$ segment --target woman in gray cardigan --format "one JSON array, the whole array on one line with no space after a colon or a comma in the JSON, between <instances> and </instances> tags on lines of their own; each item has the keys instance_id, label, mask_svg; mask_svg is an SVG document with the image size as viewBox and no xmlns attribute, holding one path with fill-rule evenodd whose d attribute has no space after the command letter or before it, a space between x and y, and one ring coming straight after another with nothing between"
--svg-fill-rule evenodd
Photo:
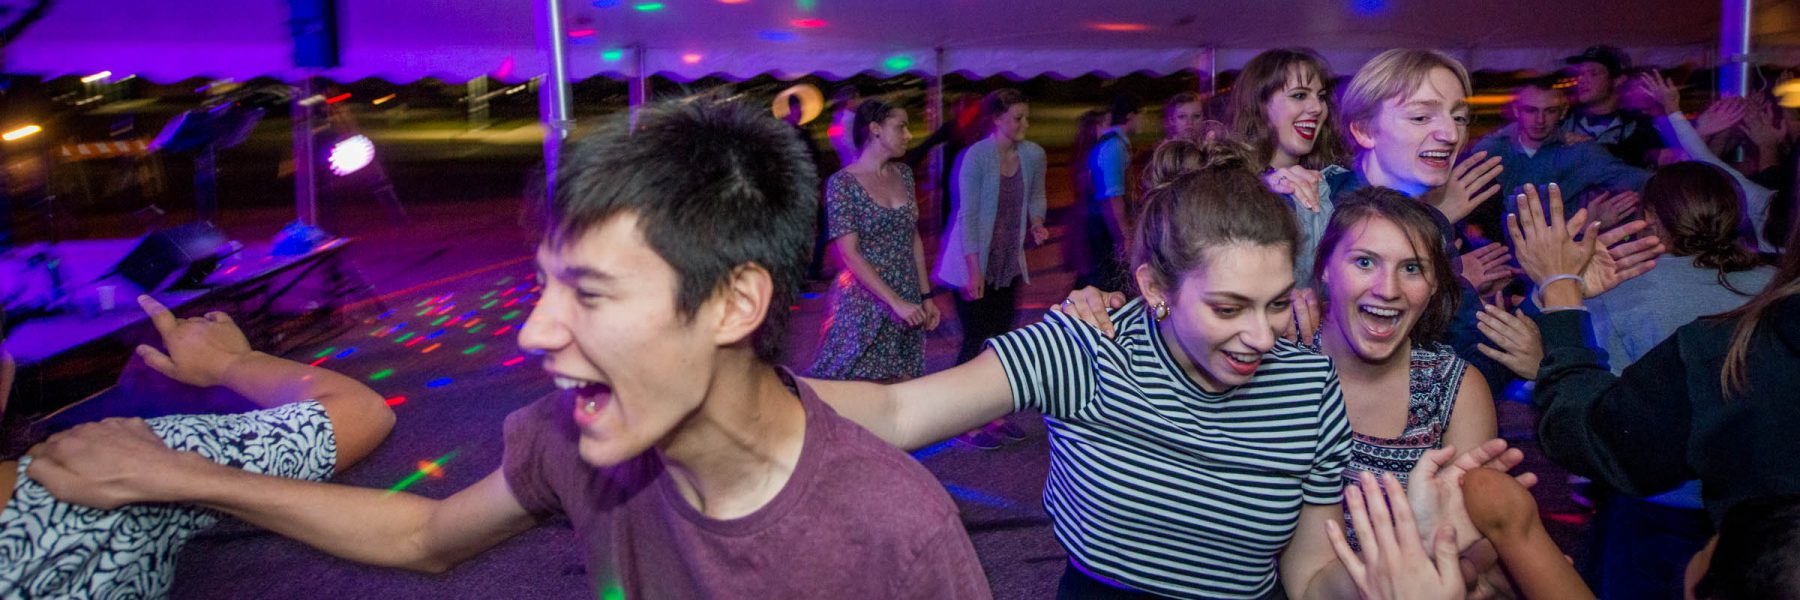
<instances>
[{"instance_id":1,"label":"woman in gray cardigan","mask_svg":"<svg viewBox=\"0 0 1800 600\"><path fill-rule=\"evenodd\" d=\"M989 136L970 146L957 161L953 217L936 270L937 280L959 291L956 306L964 337L958 363L966 362L981 352L984 340L1010 331L1016 310L1017 287L1030 281L1023 248L1028 234L1035 245L1041 243L1049 236L1043 225L1046 208L1045 185L1046 162L1044 149L1024 138L1028 125L1028 106L1017 89L1001 89L987 95L982 102L983 115L993 128Z\"/></svg>"}]
</instances>

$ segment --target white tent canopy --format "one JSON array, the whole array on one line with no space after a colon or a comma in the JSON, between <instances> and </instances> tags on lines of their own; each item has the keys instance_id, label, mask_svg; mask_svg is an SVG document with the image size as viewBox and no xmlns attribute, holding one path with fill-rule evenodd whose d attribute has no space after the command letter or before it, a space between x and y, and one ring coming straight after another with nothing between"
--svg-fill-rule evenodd
<instances>
[{"instance_id":1,"label":"white tent canopy","mask_svg":"<svg viewBox=\"0 0 1800 600\"><path fill-rule=\"evenodd\" d=\"M1602 42L1626 48L1642 64L1716 64L1721 9L1718 0L1295 0L1077 1L1055 0L662 0L660 10L638 10L651 0L564 0L561 5L571 79L662 73L685 81L709 75L744 78L766 73L789 77L811 74L840 78L863 72L960 73L973 76L1066 77L1236 68L1262 48L1301 45L1323 50L1338 71L1347 72L1381 49L1404 46L1443 48L1479 69L1550 68L1585 46ZM120 0L56 0L50 13L5 50L7 72L57 75L108 71L166 81L195 76L242 78L292 73L286 2L279 0L135 2ZM515 81L550 71L536 34L533 0L339 0L343 66L320 73L342 81L374 76L402 82L428 76L460 81L487 74ZM1781 62L1785 30L1800 19L1789 2L1760 2L1756 22L1758 58Z\"/></svg>"}]
</instances>

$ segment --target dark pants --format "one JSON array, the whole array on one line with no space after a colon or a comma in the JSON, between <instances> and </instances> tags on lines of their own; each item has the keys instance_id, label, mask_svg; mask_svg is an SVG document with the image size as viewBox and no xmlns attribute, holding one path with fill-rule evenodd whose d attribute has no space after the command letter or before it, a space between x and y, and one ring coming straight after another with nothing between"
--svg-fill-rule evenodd
<instances>
[{"instance_id":1,"label":"dark pants","mask_svg":"<svg viewBox=\"0 0 1800 600\"><path fill-rule=\"evenodd\" d=\"M1086 264L1082 265L1074 285L1075 289L1091 286L1107 291L1121 291L1127 289L1127 269L1120 242L1115 240L1102 214L1090 212L1084 224L1084 236L1086 244Z\"/></svg>"},{"instance_id":2,"label":"dark pants","mask_svg":"<svg viewBox=\"0 0 1800 600\"><path fill-rule=\"evenodd\" d=\"M966 302L960 294L956 298L956 310L963 332L963 340L956 364L966 363L980 354L986 340L1006 333L1011 330L1017 310L1017 296L1018 280L1006 286L986 289L982 298Z\"/></svg>"},{"instance_id":3,"label":"dark pants","mask_svg":"<svg viewBox=\"0 0 1800 600\"><path fill-rule=\"evenodd\" d=\"M1110 585L1091 576L1070 562L1060 580L1056 596L1056 600L1157 600L1165 597L1153 593L1124 589ZM1285 590L1278 582L1269 593L1263 596L1263 600L1286 600Z\"/></svg>"}]
</instances>

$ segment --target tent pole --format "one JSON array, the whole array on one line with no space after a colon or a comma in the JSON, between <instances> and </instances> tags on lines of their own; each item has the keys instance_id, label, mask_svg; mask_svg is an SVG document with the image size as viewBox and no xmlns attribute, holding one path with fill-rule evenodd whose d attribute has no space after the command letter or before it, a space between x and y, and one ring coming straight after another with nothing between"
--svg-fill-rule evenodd
<instances>
[{"instance_id":1,"label":"tent pole","mask_svg":"<svg viewBox=\"0 0 1800 600\"><path fill-rule=\"evenodd\" d=\"M314 95L312 69L302 69L300 78L296 84L290 110L294 157L294 175L296 199L296 222L307 227L318 227L318 216L316 178L316 155L314 145L314 113L311 99Z\"/></svg>"},{"instance_id":2,"label":"tent pole","mask_svg":"<svg viewBox=\"0 0 1800 600\"><path fill-rule=\"evenodd\" d=\"M632 51L634 68L627 81L628 89L628 104L629 116L632 127L635 128L639 109L648 102L649 94L649 81L646 69L645 51L643 45L636 45Z\"/></svg>"},{"instance_id":3,"label":"tent pole","mask_svg":"<svg viewBox=\"0 0 1800 600\"><path fill-rule=\"evenodd\" d=\"M1753 0L1721 0L1722 11L1720 37L1720 67L1719 92L1725 95L1746 96L1749 75L1752 8Z\"/></svg>"},{"instance_id":4,"label":"tent pole","mask_svg":"<svg viewBox=\"0 0 1800 600\"><path fill-rule=\"evenodd\" d=\"M1207 65L1207 85L1206 96L1209 100L1216 95L1218 90L1217 79L1217 74L1216 47L1208 46L1205 50L1206 61Z\"/></svg>"},{"instance_id":5,"label":"tent pole","mask_svg":"<svg viewBox=\"0 0 1800 600\"><path fill-rule=\"evenodd\" d=\"M541 119L545 129L544 148L545 170L545 201L553 197L561 145L574 126L571 110L571 98L566 55L566 41L562 31L561 0L539 0L537 15L537 27L540 41L550 60L550 70L540 91Z\"/></svg>"},{"instance_id":6,"label":"tent pole","mask_svg":"<svg viewBox=\"0 0 1800 600\"><path fill-rule=\"evenodd\" d=\"M926 110L928 131L935 132L944 124L944 80L945 50L941 47L937 47L934 54L934 67L931 75L925 78L927 87ZM924 215L934 215L941 214L941 208L946 200L942 184L946 158L943 144L930 151L928 169L927 208L920 213ZM940 223L939 218L924 219L928 230L934 230L936 224Z\"/></svg>"}]
</instances>

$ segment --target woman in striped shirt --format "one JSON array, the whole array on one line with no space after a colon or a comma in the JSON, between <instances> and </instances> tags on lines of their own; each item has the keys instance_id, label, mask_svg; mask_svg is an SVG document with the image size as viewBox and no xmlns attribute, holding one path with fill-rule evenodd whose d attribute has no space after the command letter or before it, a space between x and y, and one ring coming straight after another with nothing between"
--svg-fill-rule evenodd
<instances>
[{"instance_id":1,"label":"woman in striped shirt","mask_svg":"<svg viewBox=\"0 0 1800 600\"><path fill-rule=\"evenodd\" d=\"M1154 595L1229 598L1354 597L1355 588L1334 557L1323 531L1341 520L1342 472L1349 458L1350 434L1335 372L1327 359L1277 336L1291 321L1292 264L1297 230L1292 212L1258 180L1242 147L1209 143L1203 167L1147 194L1135 241L1132 270L1143 297L1113 315L1119 331L1113 338L1062 313L994 340L976 360L944 372L892 386L819 381L815 389L841 413L901 447L921 447L1013 410L1041 410L1050 430L1052 456L1043 500L1071 562L1060 587L1065 597Z\"/></svg>"}]
</instances>

